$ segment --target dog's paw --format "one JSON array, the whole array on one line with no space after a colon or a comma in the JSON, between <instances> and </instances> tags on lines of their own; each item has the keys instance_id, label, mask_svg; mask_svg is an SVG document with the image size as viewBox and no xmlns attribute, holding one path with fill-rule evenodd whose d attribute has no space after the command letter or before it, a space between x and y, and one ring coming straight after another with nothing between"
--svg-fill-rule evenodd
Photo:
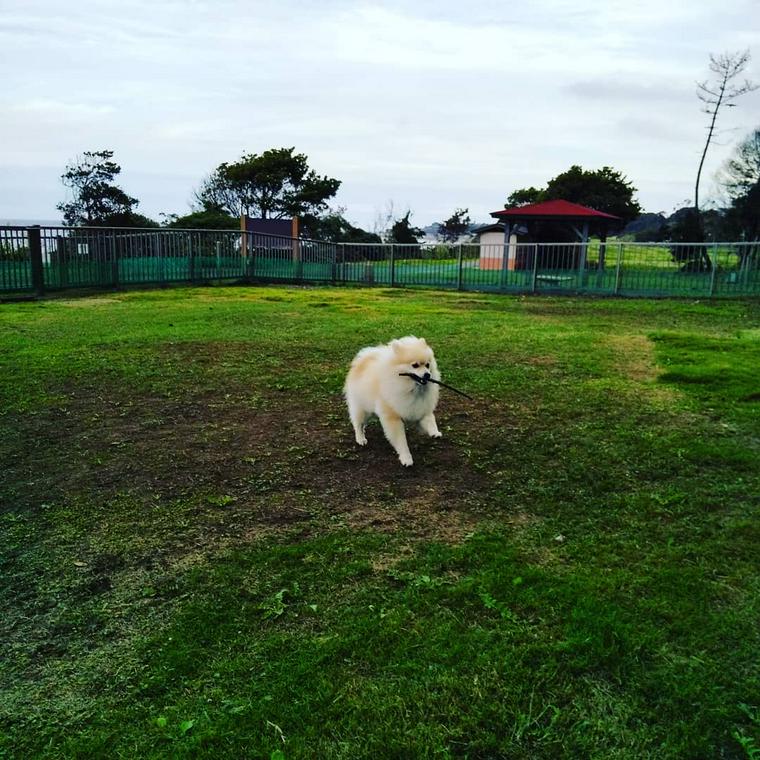
<instances>
[{"instance_id":1,"label":"dog's paw","mask_svg":"<svg viewBox=\"0 0 760 760\"><path fill-rule=\"evenodd\" d=\"M357 444L361 446L365 446L368 442L366 437L367 436L363 435L361 437L357 436L356 439Z\"/></svg>"},{"instance_id":2,"label":"dog's paw","mask_svg":"<svg viewBox=\"0 0 760 760\"><path fill-rule=\"evenodd\" d=\"M413 465L413 460L411 455L400 455L399 458L400 461L403 466L408 467Z\"/></svg>"}]
</instances>

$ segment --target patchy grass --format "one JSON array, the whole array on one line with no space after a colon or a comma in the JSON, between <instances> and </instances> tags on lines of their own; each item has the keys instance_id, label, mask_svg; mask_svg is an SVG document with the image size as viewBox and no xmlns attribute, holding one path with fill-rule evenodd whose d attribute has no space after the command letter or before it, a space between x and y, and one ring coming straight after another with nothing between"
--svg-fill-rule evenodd
<instances>
[{"instance_id":1,"label":"patchy grass","mask_svg":"<svg viewBox=\"0 0 760 760\"><path fill-rule=\"evenodd\" d=\"M760 747L758 510L760 499L760 308L757 304L490 297L426 292L266 288L159 290L0 307L0 573L0 628L5 649L0 664L0 757L441 757L742 758ZM374 424L366 451L355 447L340 395L345 368L358 347L414 331L434 344L445 379L475 395L475 402L444 394L438 411L444 438L435 442L412 434L413 470L402 470Z\"/></svg>"}]
</instances>

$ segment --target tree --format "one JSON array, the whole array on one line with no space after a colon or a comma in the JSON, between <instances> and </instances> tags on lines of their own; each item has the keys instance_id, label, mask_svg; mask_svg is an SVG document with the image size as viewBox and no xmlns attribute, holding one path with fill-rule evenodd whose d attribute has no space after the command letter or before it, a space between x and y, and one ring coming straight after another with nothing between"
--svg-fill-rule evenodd
<instances>
[{"instance_id":1,"label":"tree","mask_svg":"<svg viewBox=\"0 0 760 760\"><path fill-rule=\"evenodd\" d=\"M532 187L515 190L508 198L505 209L543 201L561 199L580 204L620 217L622 226L638 217L641 207L635 197L636 189L623 174L607 166L597 170L585 170L576 164L550 180L545 188ZM549 220L532 222L530 226L532 238L537 241L556 242L576 240L576 236L567 224L557 223Z\"/></svg>"},{"instance_id":2,"label":"tree","mask_svg":"<svg viewBox=\"0 0 760 760\"><path fill-rule=\"evenodd\" d=\"M703 244L707 238L716 239L720 234L723 223L722 214L716 210L710 210L706 212L698 212L692 205L688 205L675 211L668 220L667 231L667 240L674 244L694 244L692 245L671 245L670 250L672 261L681 264L682 271L699 272L710 272L713 265L708 251Z\"/></svg>"},{"instance_id":3,"label":"tree","mask_svg":"<svg viewBox=\"0 0 760 760\"><path fill-rule=\"evenodd\" d=\"M756 85L746 78L742 84L734 84L734 80L745 70L750 60L749 50L730 53L725 53L718 56L710 55L710 69L716 77L713 81L707 80L697 84L697 96L704 105L702 110L710 117L708 133L699 164L695 183L694 208L699 214L699 189L701 174L707 153L713 138L718 115L722 107L735 107L735 100L742 95L757 89Z\"/></svg>"},{"instance_id":4,"label":"tree","mask_svg":"<svg viewBox=\"0 0 760 760\"><path fill-rule=\"evenodd\" d=\"M455 210L453 214L446 220L440 224L437 233L441 240L445 242L455 242L467 232L471 224L471 220L467 208Z\"/></svg>"},{"instance_id":5,"label":"tree","mask_svg":"<svg viewBox=\"0 0 760 760\"><path fill-rule=\"evenodd\" d=\"M170 228L183 229L235 230L240 228L240 218L232 216L225 211L216 207L207 207L183 216L179 216L175 214L167 215L165 226Z\"/></svg>"},{"instance_id":6,"label":"tree","mask_svg":"<svg viewBox=\"0 0 760 760\"><path fill-rule=\"evenodd\" d=\"M531 186L531 187L516 190L508 196L505 208L515 208L540 202L544 200L544 192L546 191Z\"/></svg>"},{"instance_id":7,"label":"tree","mask_svg":"<svg viewBox=\"0 0 760 760\"><path fill-rule=\"evenodd\" d=\"M733 155L725 164L721 180L731 200L730 206L725 213L726 232L733 237L750 241L760 239L760 128L755 130L738 145Z\"/></svg>"},{"instance_id":8,"label":"tree","mask_svg":"<svg viewBox=\"0 0 760 760\"><path fill-rule=\"evenodd\" d=\"M743 140L736 149L733 156L727 161L721 173L721 182L725 188L730 198L735 199L747 194L760 180L760 127Z\"/></svg>"},{"instance_id":9,"label":"tree","mask_svg":"<svg viewBox=\"0 0 760 760\"><path fill-rule=\"evenodd\" d=\"M218 208L233 216L247 215L265 218L284 218L309 214L315 215L327 208L327 200L335 195L341 183L338 179L318 175L309 168L307 155L294 153L295 147L265 150L262 154L244 154L237 162L220 164L195 193L196 199L203 208L209 207Z\"/></svg>"},{"instance_id":10,"label":"tree","mask_svg":"<svg viewBox=\"0 0 760 760\"><path fill-rule=\"evenodd\" d=\"M620 217L623 224L637 217L642 208L634 196L637 190L623 174L607 166L597 170L583 170L579 165L573 165L569 169L550 180L544 192L544 200L562 199L583 205Z\"/></svg>"},{"instance_id":11,"label":"tree","mask_svg":"<svg viewBox=\"0 0 760 760\"><path fill-rule=\"evenodd\" d=\"M760 241L760 181L758 181L743 195L733 199L731 206L726 213L726 221L730 230L734 231L734 236L749 241Z\"/></svg>"},{"instance_id":12,"label":"tree","mask_svg":"<svg viewBox=\"0 0 760 760\"><path fill-rule=\"evenodd\" d=\"M380 243L382 239L379 235L366 231L351 224L344 216L345 208L339 208L320 216L307 215L303 217L301 228L307 237L330 242L357 243Z\"/></svg>"},{"instance_id":13,"label":"tree","mask_svg":"<svg viewBox=\"0 0 760 760\"><path fill-rule=\"evenodd\" d=\"M156 221L146 216L132 211L126 211L109 215L100 223L95 226L125 227L146 228L157 228L161 225Z\"/></svg>"},{"instance_id":14,"label":"tree","mask_svg":"<svg viewBox=\"0 0 760 760\"><path fill-rule=\"evenodd\" d=\"M580 204L620 217L623 225L639 216L641 208L635 197L636 189L623 174L607 166L597 170L585 170L577 165L572 165L569 169L553 178L541 189L533 187L516 190L508 197L505 209L550 200L561 199Z\"/></svg>"},{"instance_id":15,"label":"tree","mask_svg":"<svg viewBox=\"0 0 760 760\"><path fill-rule=\"evenodd\" d=\"M402 217L394 222L390 229L388 236L388 242L403 244L419 244L419 238L424 237L424 230L411 226L410 219L411 211L407 210L406 214Z\"/></svg>"},{"instance_id":16,"label":"tree","mask_svg":"<svg viewBox=\"0 0 760 760\"><path fill-rule=\"evenodd\" d=\"M395 205L393 199L387 199L384 210L376 210L375 217L372 228L372 232L377 235L383 240L389 239L390 233L390 229L396 219L395 210Z\"/></svg>"},{"instance_id":17,"label":"tree","mask_svg":"<svg viewBox=\"0 0 760 760\"><path fill-rule=\"evenodd\" d=\"M121 171L121 167L112 160L113 150L85 151L82 157L67 164L65 173L61 177L62 183L73 191L72 201L57 204L57 209L62 212L65 225L70 226L84 225L107 226L156 226L155 222L135 212L134 208L140 201L128 195L114 183L114 179Z\"/></svg>"}]
</instances>

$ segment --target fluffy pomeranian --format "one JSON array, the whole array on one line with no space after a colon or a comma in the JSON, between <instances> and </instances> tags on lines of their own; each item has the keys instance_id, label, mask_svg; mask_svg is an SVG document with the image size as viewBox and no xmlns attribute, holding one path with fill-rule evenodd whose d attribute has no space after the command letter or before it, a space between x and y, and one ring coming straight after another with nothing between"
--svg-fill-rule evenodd
<instances>
[{"instance_id":1,"label":"fluffy pomeranian","mask_svg":"<svg viewBox=\"0 0 760 760\"><path fill-rule=\"evenodd\" d=\"M404 422L418 423L422 431L435 438L441 437L434 415L439 395L438 385L427 382L431 379L441 380L433 351L424 339L413 336L407 336L383 345L361 349L353 360L344 385L344 392L357 443L362 446L366 445L365 424L373 413L379 418L386 437L397 453L402 466L411 466L413 461L407 442ZM399 375L400 373L413 373L417 378Z\"/></svg>"}]
</instances>

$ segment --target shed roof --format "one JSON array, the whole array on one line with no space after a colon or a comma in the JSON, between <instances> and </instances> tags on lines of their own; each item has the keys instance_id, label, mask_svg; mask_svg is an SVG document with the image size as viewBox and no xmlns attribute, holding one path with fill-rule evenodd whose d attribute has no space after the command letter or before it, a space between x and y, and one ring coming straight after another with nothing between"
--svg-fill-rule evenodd
<instances>
[{"instance_id":1,"label":"shed roof","mask_svg":"<svg viewBox=\"0 0 760 760\"><path fill-rule=\"evenodd\" d=\"M480 226L472 230L473 234L479 235L487 232L498 231L503 233L505 228L503 224L496 222L494 223Z\"/></svg>"},{"instance_id":2,"label":"shed roof","mask_svg":"<svg viewBox=\"0 0 760 760\"><path fill-rule=\"evenodd\" d=\"M520 219L603 219L619 221L619 217L585 206L563 200L552 200L543 202L531 204L515 208L505 209L490 213L493 218Z\"/></svg>"}]
</instances>

